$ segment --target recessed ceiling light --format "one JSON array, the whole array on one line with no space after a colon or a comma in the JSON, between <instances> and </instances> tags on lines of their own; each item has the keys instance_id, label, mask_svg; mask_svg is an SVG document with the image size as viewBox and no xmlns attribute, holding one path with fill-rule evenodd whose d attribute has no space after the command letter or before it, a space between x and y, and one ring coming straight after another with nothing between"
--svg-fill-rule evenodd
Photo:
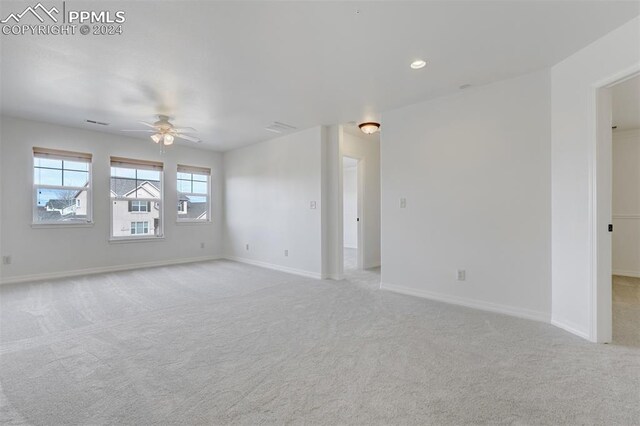
<instances>
[{"instance_id":1,"label":"recessed ceiling light","mask_svg":"<svg viewBox=\"0 0 640 426\"><path fill-rule=\"evenodd\" d=\"M411 63L410 66L413 69L420 69L425 67L426 65L426 61L419 59L421 60L416 60Z\"/></svg>"}]
</instances>

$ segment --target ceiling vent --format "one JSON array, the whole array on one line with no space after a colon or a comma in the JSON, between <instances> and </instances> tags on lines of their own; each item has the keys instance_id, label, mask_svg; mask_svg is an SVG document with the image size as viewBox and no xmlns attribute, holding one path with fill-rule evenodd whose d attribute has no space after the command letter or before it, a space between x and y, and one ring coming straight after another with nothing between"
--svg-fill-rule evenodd
<instances>
[{"instance_id":1,"label":"ceiling vent","mask_svg":"<svg viewBox=\"0 0 640 426\"><path fill-rule=\"evenodd\" d=\"M282 133L289 132L297 129L297 127L284 123L276 121L269 125L271 126L265 127L265 130L275 133L281 134Z\"/></svg>"},{"instance_id":2,"label":"ceiling vent","mask_svg":"<svg viewBox=\"0 0 640 426\"><path fill-rule=\"evenodd\" d=\"M103 122L87 119L86 122L92 124L100 125L105 126L109 125L109 123Z\"/></svg>"}]
</instances>

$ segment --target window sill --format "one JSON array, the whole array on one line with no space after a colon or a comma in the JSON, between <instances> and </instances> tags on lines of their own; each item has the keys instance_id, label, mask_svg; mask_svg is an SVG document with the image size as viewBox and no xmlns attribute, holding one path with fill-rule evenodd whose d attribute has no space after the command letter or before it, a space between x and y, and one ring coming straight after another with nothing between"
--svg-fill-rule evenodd
<instances>
[{"instance_id":1,"label":"window sill","mask_svg":"<svg viewBox=\"0 0 640 426\"><path fill-rule=\"evenodd\" d=\"M43 222L38 223L31 223L31 228L36 229L72 228L87 228L95 226L93 222L69 223Z\"/></svg>"},{"instance_id":2,"label":"window sill","mask_svg":"<svg viewBox=\"0 0 640 426\"><path fill-rule=\"evenodd\" d=\"M212 223L212 221L206 220L178 220L177 222L176 220L176 225L208 225Z\"/></svg>"},{"instance_id":3,"label":"window sill","mask_svg":"<svg viewBox=\"0 0 640 426\"><path fill-rule=\"evenodd\" d=\"M114 244L126 243L147 242L160 241L164 241L166 237L129 237L111 238L107 241Z\"/></svg>"}]
</instances>

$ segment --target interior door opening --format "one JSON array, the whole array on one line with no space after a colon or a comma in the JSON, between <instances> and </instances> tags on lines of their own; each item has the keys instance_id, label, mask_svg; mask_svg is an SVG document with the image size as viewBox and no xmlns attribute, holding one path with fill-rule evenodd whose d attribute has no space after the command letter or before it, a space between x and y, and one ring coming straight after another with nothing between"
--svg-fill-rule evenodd
<instances>
[{"instance_id":1,"label":"interior door opening","mask_svg":"<svg viewBox=\"0 0 640 426\"><path fill-rule=\"evenodd\" d=\"M611 107L611 155L609 163L611 167L611 217L610 228L611 232L612 334L612 342L619 345L640 347L640 126L640 74L610 87Z\"/></svg>"},{"instance_id":2,"label":"interior door opening","mask_svg":"<svg viewBox=\"0 0 640 426\"><path fill-rule=\"evenodd\" d=\"M362 269L362 247L360 235L361 233L361 211L360 194L359 163L358 159L344 156L343 159L343 242L344 270L355 270Z\"/></svg>"}]
</instances>

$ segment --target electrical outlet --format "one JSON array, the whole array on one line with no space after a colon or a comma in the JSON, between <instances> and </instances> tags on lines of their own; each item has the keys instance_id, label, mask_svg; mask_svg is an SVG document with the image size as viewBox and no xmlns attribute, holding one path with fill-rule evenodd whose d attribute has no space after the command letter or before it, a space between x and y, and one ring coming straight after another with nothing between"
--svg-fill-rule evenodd
<instances>
[{"instance_id":1,"label":"electrical outlet","mask_svg":"<svg viewBox=\"0 0 640 426\"><path fill-rule=\"evenodd\" d=\"M460 281L465 281L466 279L466 271L464 270L457 270L457 280Z\"/></svg>"},{"instance_id":2,"label":"electrical outlet","mask_svg":"<svg viewBox=\"0 0 640 426\"><path fill-rule=\"evenodd\" d=\"M317 208L317 204L316 201L311 201L310 204L310 209L315 209Z\"/></svg>"},{"instance_id":3,"label":"electrical outlet","mask_svg":"<svg viewBox=\"0 0 640 426\"><path fill-rule=\"evenodd\" d=\"M406 208L407 203L406 202L406 198L400 198L400 208Z\"/></svg>"},{"instance_id":4,"label":"electrical outlet","mask_svg":"<svg viewBox=\"0 0 640 426\"><path fill-rule=\"evenodd\" d=\"M284 256L287 257L288 257L289 253L289 252L286 248L284 251Z\"/></svg>"},{"instance_id":5,"label":"electrical outlet","mask_svg":"<svg viewBox=\"0 0 640 426\"><path fill-rule=\"evenodd\" d=\"M245 247L248 252L249 250L249 244L247 243Z\"/></svg>"},{"instance_id":6,"label":"electrical outlet","mask_svg":"<svg viewBox=\"0 0 640 426\"><path fill-rule=\"evenodd\" d=\"M203 242L200 243L200 248L203 249L205 248L205 243Z\"/></svg>"},{"instance_id":7,"label":"electrical outlet","mask_svg":"<svg viewBox=\"0 0 640 426\"><path fill-rule=\"evenodd\" d=\"M11 256L2 256L2 264L7 265L11 264L12 261Z\"/></svg>"}]
</instances>

